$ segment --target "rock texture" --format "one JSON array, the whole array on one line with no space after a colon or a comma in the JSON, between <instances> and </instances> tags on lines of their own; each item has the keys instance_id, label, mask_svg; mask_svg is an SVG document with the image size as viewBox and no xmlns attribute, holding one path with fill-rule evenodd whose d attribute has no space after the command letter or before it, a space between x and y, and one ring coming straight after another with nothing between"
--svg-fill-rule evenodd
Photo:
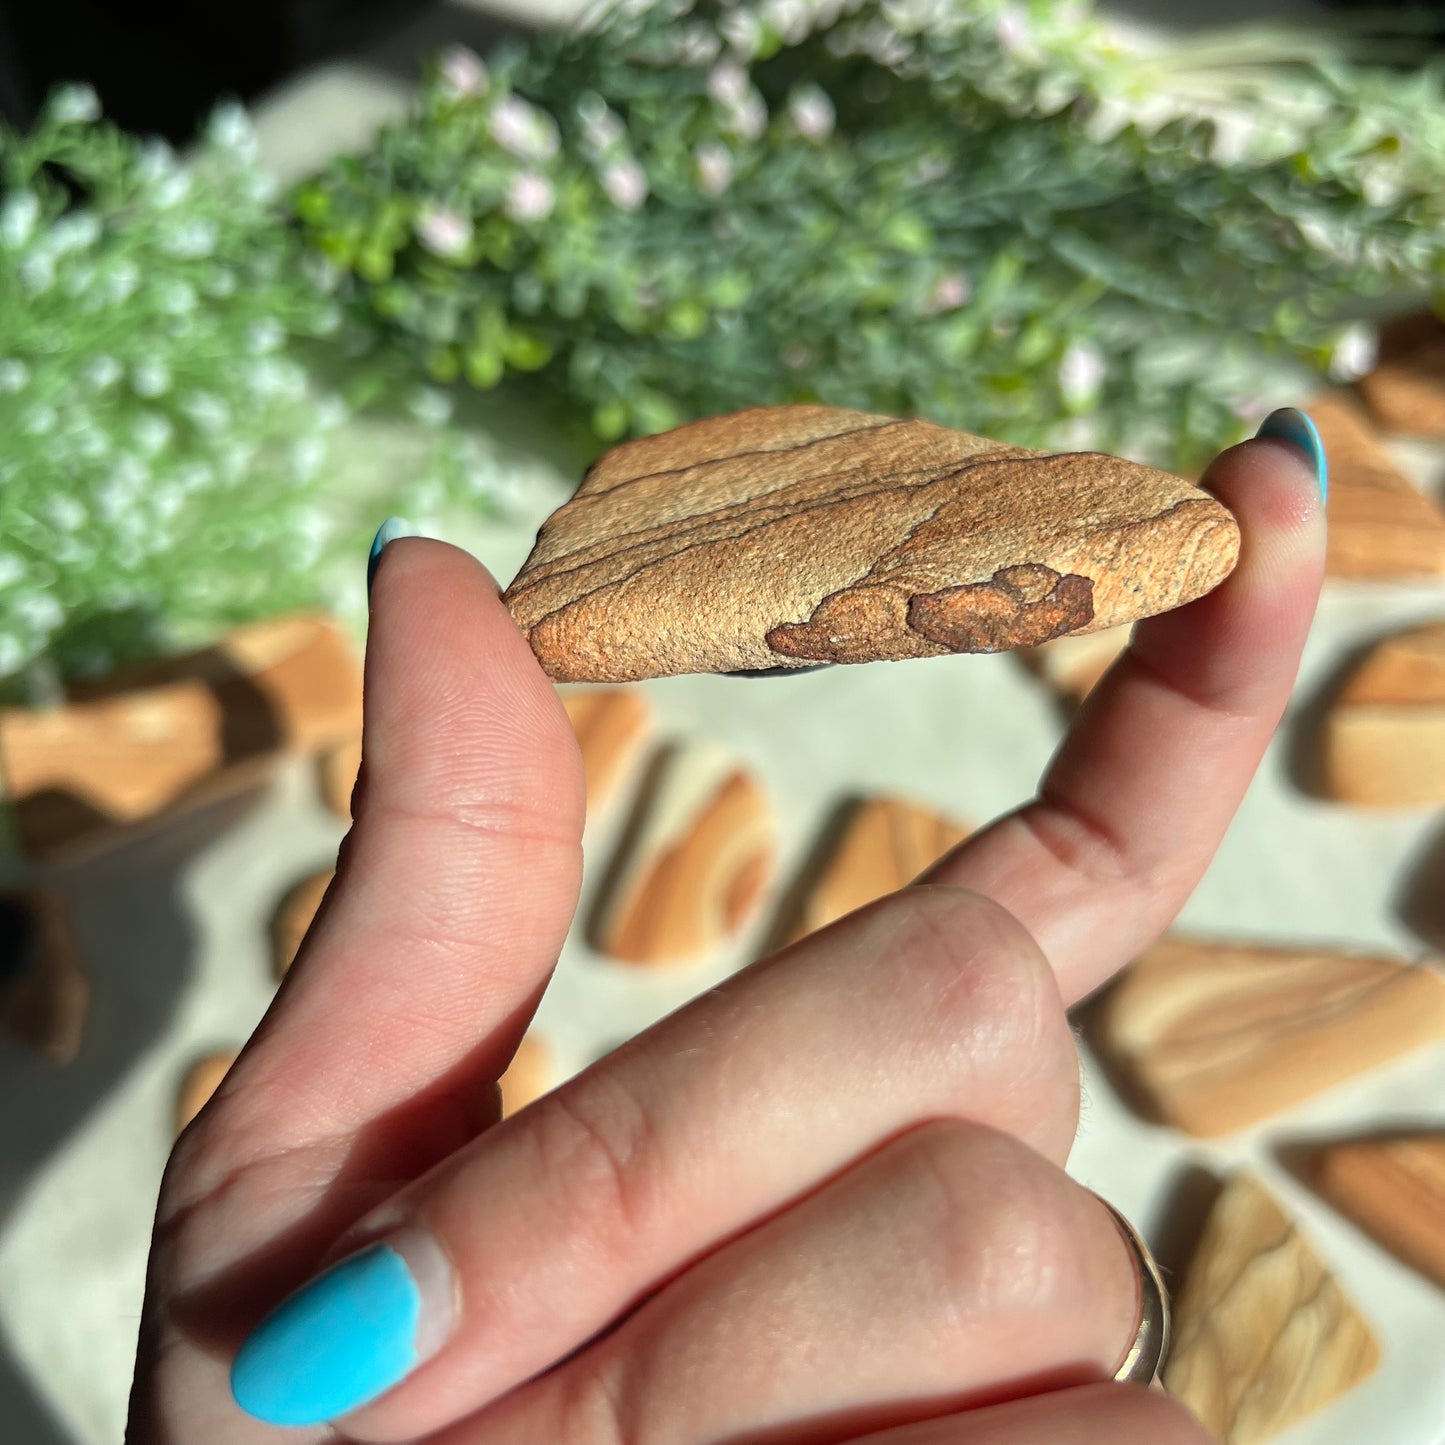
<instances>
[{"instance_id":1,"label":"rock texture","mask_svg":"<svg viewBox=\"0 0 1445 1445\"><path fill-rule=\"evenodd\" d=\"M610 800L637 762L653 723L652 709L645 696L637 689L619 688L564 690L561 698L578 739L584 765L588 813L594 812Z\"/></svg>"},{"instance_id":2,"label":"rock texture","mask_svg":"<svg viewBox=\"0 0 1445 1445\"><path fill-rule=\"evenodd\" d=\"M1166 938L1131 967L1102 1002L1099 1041L1142 1098L1164 1121L1197 1136L1216 1136L1251 1125L1418 1046L1445 1038L1445 975L1428 965L1409 966L1395 959L1321 951L1262 948Z\"/></svg>"},{"instance_id":3,"label":"rock texture","mask_svg":"<svg viewBox=\"0 0 1445 1445\"><path fill-rule=\"evenodd\" d=\"M1382 328L1378 361L1374 370L1358 383L1374 418L1387 430L1413 436L1445 439L1445 322L1429 313L1401 319Z\"/></svg>"},{"instance_id":4,"label":"rock texture","mask_svg":"<svg viewBox=\"0 0 1445 1445\"><path fill-rule=\"evenodd\" d=\"M1379 579L1445 576L1445 513L1399 471L1357 403L1344 393L1332 392L1315 396L1306 407L1319 429L1329 463L1327 575L1338 578Z\"/></svg>"},{"instance_id":5,"label":"rock texture","mask_svg":"<svg viewBox=\"0 0 1445 1445\"><path fill-rule=\"evenodd\" d=\"M1118 627L1099 632L1061 637L1024 651L1020 655L1025 664L1062 698L1076 704L1082 702L1127 647L1132 634L1132 627Z\"/></svg>"},{"instance_id":6,"label":"rock texture","mask_svg":"<svg viewBox=\"0 0 1445 1445\"><path fill-rule=\"evenodd\" d=\"M238 1056L236 1050L223 1050L206 1055L195 1062L186 1073L178 1091L174 1125L175 1135L179 1136L210 1099Z\"/></svg>"},{"instance_id":7,"label":"rock texture","mask_svg":"<svg viewBox=\"0 0 1445 1445\"><path fill-rule=\"evenodd\" d=\"M703 740L672 747L641 800L641 811L592 935L595 946L614 958L634 964L662 964L695 959L735 936L754 915L774 875L774 824L770 804L760 784L723 749Z\"/></svg>"},{"instance_id":8,"label":"rock texture","mask_svg":"<svg viewBox=\"0 0 1445 1445\"><path fill-rule=\"evenodd\" d=\"M933 810L901 798L875 797L861 801L850 817L822 872L803 900L789 940L796 940L888 893L908 885L967 836L970 830Z\"/></svg>"},{"instance_id":9,"label":"rock texture","mask_svg":"<svg viewBox=\"0 0 1445 1445\"><path fill-rule=\"evenodd\" d=\"M1321 1193L1389 1250L1445 1288L1445 1131L1394 1138L1370 1138L1335 1145L1322 1151L1316 1160L1315 1179Z\"/></svg>"},{"instance_id":10,"label":"rock texture","mask_svg":"<svg viewBox=\"0 0 1445 1445\"><path fill-rule=\"evenodd\" d=\"M301 880L284 896L272 923L274 973L279 980L287 973L316 915L335 872L333 868L327 868Z\"/></svg>"},{"instance_id":11,"label":"rock texture","mask_svg":"<svg viewBox=\"0 0 1445 1445\"><path fill-rule=\"evenodd\" d=\"M1166 1389L1187 1406L1223 1445L1261 1445L1338 1398L1375 1371L1381 1351L1370 1327L1275 1200L1255 1179L1239 1174L1226 1185L1206 1223L1175 1305L1173 1343L1163 1376Z\"/></svg>"},{"instance_id":12,"label":"rock texture","mask_svg":"<svg viewBox=\"0 0 1445 1445\"><path fill-rule=\"evenodd\" d=\"M1369 653L1341 689L1324 717L1321 752L1325 795L1340 801L1371 807L1413 807L1445 804L1445 622L1412 628L1384 639Z\"/></svg>"},{"instance_id":13,"label":"rock texture","mask_svg":"<svg viewBox=\"0 0 1445 1445\"><path fill-rule=\"evenodd\" d=\"M61 898L46 889L0 892L0 1028L57 1064L70 1064L80 1051L90 1000L90 984L81 964L68 913Z\"/></svg>"},{"instance_id":14,"label":"rock texture","mask_svg":"<svg viewBox=\"0 0 1445 1445\"><path fill-rule=\"evenodd\" d=\"M344 820L351 819L352 793L357 780L361 761L362 740L359 734L322 752L318 759L319 781L321 796L329 810Z\"/></svg>"},{"instance_id":15,"label":"rock texture","mask_svg":"<svg viewBox=\"0 0 1445 1445\"><path fill-rule=\"evenodd\" d=\"M361 669L350 642L330 619L295 615L235 629L212 649L75 685L66 704L48 709L0 708L0 774L25 852L48 860L124 839L130 828L218 798L256 781L285 749L310 750L331 745L360 731L362 698Z\"/></svg>"},{"instance_id":16,"label":"rock texture","mask_svg":"<svg viewBox=\"0 0 1445 1445\"><path fill-rule=\"evenodd\" d=\"M924 423L819 406L750 409L616 447L590 468L576 495L543 524L533 551L504 596L546 670L559 680L598 681L1006 650L1072 632L1101 629L1173 608L1212 589L1238 560L1238 524L1219 502L1175 476L1099 453L1048 455Z\"/></svg>"},{"instance_id":17,"label":"rock texture","mask_svg":"<svg viewBox=\"0 0 1445 1445\"><path fill-rule=\"evenodd\" d=\"M510 1064L499 1081L502 1097L503 1117L511 1115L551 1089L557 1080L553 1048L547 1038L533 1030L524 1036Z\"/></svg>"}]
</instances>

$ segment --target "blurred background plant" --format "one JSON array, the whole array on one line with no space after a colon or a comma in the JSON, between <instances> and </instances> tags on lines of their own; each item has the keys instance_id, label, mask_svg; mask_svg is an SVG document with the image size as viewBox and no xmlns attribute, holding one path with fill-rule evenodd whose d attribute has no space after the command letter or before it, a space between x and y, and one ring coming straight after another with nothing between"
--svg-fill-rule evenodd
<instances>
[{"instance_id":1,"label":"blurred background plant","mask_svg":"<svg viewBox=\"0 0 1445 1445\"><path fill-rule=\"evenodd\" d=\"M431 516L449 504L488 505L499 495L499 477L478 438L445 428L453 403L434 388L410 384L399 394L435 438L400 479L363 479L374 501L362 516L347 478L342 423L393 392L387 359L338 293L340 273L302 246L268 177L257 167L251 126L239 106L218 108L193 154L181 159L163 142L141 140L103 122L92 90L72 86L56 92L37 126L25 137L0 130L0 614L0 687L7 696L43 700L61 680L206 639L222 624L334 600L325 559L339 549L362 553L379 507ZM350 481L362 481L361 460L352 461Z\"/></svg>"},{"instance_id":2,"label":"blurred background plant","mask_svg":"<svg viewBox=\"0 0 1445 1445\"><path fill-rule=\"evenodd\" d=\"M1347 378L1371 364L1369 316L1381 295L1438 290L1445 275L1445 97L1438 68L1408 74L1344 63L1338 42L1289 31L1252 30L1167 49L1100 23L1083 4L841 0L665 1L614 7L580 30L502 46L485 62L461 49L440 57L408 122L385 130L368 156L339 159L295 198L312 245L355 279L380 322L436 380L487 388L530 373L585 411L600 442L745 405L809 400L927 417L1027 445L1123 450L1188 469L1243 432L1277 394L1299 395L1300 369Z\"/></svg>"}]
</instances>

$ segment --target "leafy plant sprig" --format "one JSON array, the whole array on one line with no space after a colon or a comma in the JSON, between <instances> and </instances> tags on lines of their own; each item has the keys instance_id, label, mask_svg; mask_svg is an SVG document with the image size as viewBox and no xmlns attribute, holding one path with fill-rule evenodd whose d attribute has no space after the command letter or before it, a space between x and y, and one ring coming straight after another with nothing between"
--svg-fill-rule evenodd
<instances>
[{"instance_id":1,"label":"leafy plant sprig","mask_svg":"<svg viewBox=\"0 0 1445 1445\"><path fill-rule=\"evenodd\" d=\"M368 156L338 160L295 198L313 246L356 279L378 319L434 378L488 388L529 372L585 409L600 442L748 404L806 400L920 415L1025 444L1105 447L1188 467L1236 436L1271 400L1323 372L1347 378L1371 363L1370 313L1386 295L1439 288L1445 273L1445 88L1436 69L1412 77L1345 64L1318 38L1248 31L1187 52L1119 37L1078 4L861 0L657 0L612 6L575 31L502 47L485 62L462 50L440 57L409 120L384 132Z\"/></svg>"}]
</instances>

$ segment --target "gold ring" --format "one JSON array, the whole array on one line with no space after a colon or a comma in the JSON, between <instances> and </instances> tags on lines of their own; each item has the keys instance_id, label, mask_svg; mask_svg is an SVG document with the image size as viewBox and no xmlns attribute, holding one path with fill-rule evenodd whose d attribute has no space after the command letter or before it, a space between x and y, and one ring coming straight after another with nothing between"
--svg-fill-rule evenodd
<instances>
[{"instance_id":1,"label":"gold ring","mask_svg":"<svg viewBox=\"0 0 1445 1445\"><path fill-rule=\"evenodd\" d=\"M1115 1221L1137 1261L1142 1300L1141 1318L1134 1340L1114 1377L1116 1381L1136 1383L1151 1386L1158 1382L1167 1354L1170 1335L1170 1312L1167 1294L1159 1267L1137 1230L1121 1213L1106 1201L1101 1199Z\"/></svg>"}]
</instances>

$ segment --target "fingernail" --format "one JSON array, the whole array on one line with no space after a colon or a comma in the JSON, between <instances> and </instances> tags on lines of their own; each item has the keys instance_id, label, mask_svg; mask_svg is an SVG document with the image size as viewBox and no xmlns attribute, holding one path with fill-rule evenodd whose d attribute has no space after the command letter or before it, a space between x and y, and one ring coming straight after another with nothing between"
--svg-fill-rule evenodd
<instances>
[{"instance_id":1,"label":"fingernail","mask_svg":"<svg viewBox=\"0 0 1445 1445\"><path fill-rule=\"evenodd\" d=\"M379 528L372 543L367 566L367 589L369 597L373 584L376 571L383 551L387 544L398 538L417 535L415 529L404 519L390 516Z\"/></svg>"},{"instance_id":2,"label":"fingernail","mask_svg":"<svg viewBox=\"0 0 1445 1445\"><path fill-rule=\"evenodd\" d=\"M1279 439L1291 443L1304 453L1314 470L1322 498L1328 498L1328 464L1324 446L1316 425L1306 413L1296 408L1288 407L1276 410L1267 416L1256 433L1257 437Z\"/></svg>"},{"instance_id":3,"label":"fingernail","mask_svg":"<svg viewBox=\"0 0 1445 1445\"><path fill-rule=\"evenodd\" d=\"M242 1344L231 1369L231 1388L236 1403L253 1417L276 1426L316 1425L341 1417L389 1390L439 1349L452 1328L452 1272L443 1250L428 1233L408 1228L339 1262L285 1300Z\"/></svg>"}]
</instances>

